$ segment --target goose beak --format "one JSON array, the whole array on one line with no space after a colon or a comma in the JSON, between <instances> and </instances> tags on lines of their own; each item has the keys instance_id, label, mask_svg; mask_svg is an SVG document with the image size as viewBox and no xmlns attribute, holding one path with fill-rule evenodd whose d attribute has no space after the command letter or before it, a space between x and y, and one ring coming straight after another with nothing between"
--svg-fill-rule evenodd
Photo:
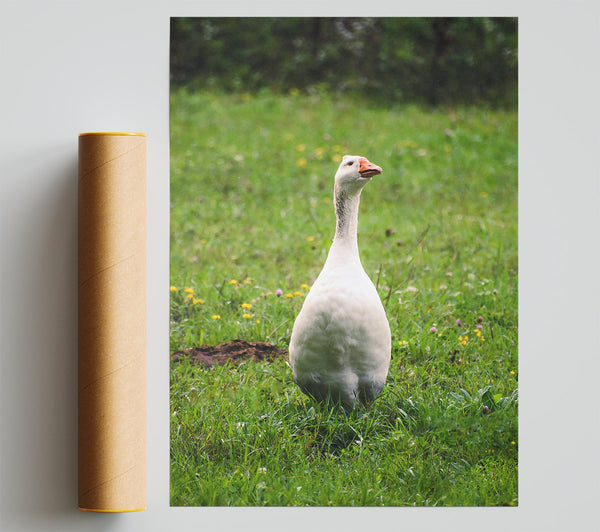
<instances>
[{"instance_id":1,"label":"goose beak","mask_svg":"<svg viewBox=\"0 0 600 532\"><path fill-rule=\"evenodd\" d=\"M381 167L375 165L362 156L359 160L360 165L359 172L362 178L369 178L375 175L383 173Z\"/></svg>"}]
</instances>

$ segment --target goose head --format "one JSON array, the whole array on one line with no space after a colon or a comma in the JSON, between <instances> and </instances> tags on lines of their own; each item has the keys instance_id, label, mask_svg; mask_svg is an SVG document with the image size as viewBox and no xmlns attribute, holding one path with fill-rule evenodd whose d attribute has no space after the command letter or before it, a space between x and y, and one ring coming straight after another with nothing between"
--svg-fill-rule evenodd
<instances>
[{"instance_id":1,"label":"goose head","mask_svg":"<svg viewBox=\"0 0 600 532\"><path fill-rule=\"evenodd\" d=\"M337 191L352 195L360 193L365 184L369 182L373 176L382 173L382 169L369 161L365 157L359 156L345 155L342 159L335 176L335 187Z\"/></svg>"}]
</instances>

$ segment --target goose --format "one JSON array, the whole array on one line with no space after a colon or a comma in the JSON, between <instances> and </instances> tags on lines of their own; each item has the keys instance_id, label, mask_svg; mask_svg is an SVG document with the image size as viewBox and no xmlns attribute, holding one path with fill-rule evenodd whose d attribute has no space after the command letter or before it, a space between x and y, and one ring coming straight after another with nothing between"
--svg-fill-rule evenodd
<instances>
[{"instance_id":1,"label":"goose","mask_svg":"<svg viewBox=\"0 0 600 532\"><path fill-rule=\"evenodd\" d=\"M363 268L360 259L357 240L358 214L361 191L372 177L382 173L382 169L364 157L345 155L342 160L335 175L334 190L334 204L336 219L335 235L323 268L307 295L293 326L289 347L289 359L294 379L301 391L319 401L324 401L329 397L347 409L352 409L356 404L370 404L383 389L389 368L391 353L391 334L385 311L375 287Z\"/></svg>"}]
</instances>

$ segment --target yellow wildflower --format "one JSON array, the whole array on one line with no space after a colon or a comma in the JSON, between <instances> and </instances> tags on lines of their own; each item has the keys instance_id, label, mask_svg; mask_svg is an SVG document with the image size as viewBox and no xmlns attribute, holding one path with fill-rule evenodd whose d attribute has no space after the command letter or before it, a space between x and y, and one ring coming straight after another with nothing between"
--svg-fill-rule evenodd
<instances>
[{"instance_id":1,"label":"yellow wildflower","mask_svg":"<svg viewBox=\"0 0 600 532\"><path fill-rule=\"evenodd\" d=\"M192 299L192 303L195 305L199 303L202 304L204 304L204 300L200 298L196 298L198 299Z\"/></svg>"},{"instance_id":2,"label":"yellow wildflower","mask_svg":"<svg viewBox=\"0 0 600 532\"><path fill-rule=\"evenodd\" d=\"M243 303L242 302L241 307L247 309L251 309L252 307L252 305L248 303Z\"/></svg>"},{"instance_id":3,"label":"yellow wildflower","mask_svg":"<svg viewBox=\"0 0 600 532\"><path fill-rule=\"evenodd\" d=\"M170 286L170 292L177 292L178 290L178 288L174 286Z\"/></svg>"},{"instance_id":4,"label":"yellow wildflower","mask_svg":"<svg viewBox=\"0 0 600 532\"><path fill-rule=\"evenodd\" d=\"M305 239L309 242L315 241L313 240L315 239L314 236L309 236Z\"/></svg>"},{"instance_id":5,"label":"yellow wildflower","mask_svg":"<svg viewBox=\"0 0 600 532\"><path fill-rule=\"evenodd\" d=\"M248 319L252 317L250 314L246 313L244 313L242 317L245 319Z\"/></svg>"},{"instance_id":6,"label":"yellow wildflower","mask_svg":"<svg viewBox=\"0 0 600 532\"><path fill-rule=\"evenodd\" d=\"M304 144L298 144L296 148L298 152L299 151L304 151L306 148Z\"/></svg>"},{"instance_id":7,"label":"yellow wildflower","mask_svg":"<svg viewBox=\"0 0 600 532\"><path fill-rule=\"evenodd\" d=\"M306 284L302 284L301 287L302 289L306 290L310 290L310 287Z\"/></svg>"},{"instance_id":8,"label":"yellow wildflower","mask_svg":"<svg viewBox=\"0 0 600 532\"><path fill-rule=\"evenodd\" d=\"M194 289L190 288L185 288L184 291L185 293L192 294L194 293Z\"/></svg>"},{"instance_id":9,"label":"yellow wildflower","mask_svg":"<svg viewBox=\"0 0 600 532\"><path fill-rule=\"evenodd\" d=\"M285 296L287 298L293 298L293 294L291 293L286 293Z\"/></svg>"},{"instance_id":10,"label":"yellow wildflower","mask_svg":"<svg viewBox=\"0 0 600 532\"><path fill-rule=\"evenodd\" d=\"M244 279L243 283L246 284L251 284L251 282L252 282L250 278L245 278L247 279Z\"/></svg>"},{"instance_id":11,"label":"yellow wildflower","mask_svg":"<svg viewBox=\"0 0 600 532\"><path fill-rule=\"evenodd\" d=\"M193 299L193 294L187 294L186 297L188 299Z\"/></svg>"},{"instance_id":12,"label":"yellow wildflower","mask_svg":"<svg viewBox=\"0 0 600 532\"><path fill-rule=\"evenodd\" d=\"M220 320L221 318L221 316L217 314L215 314L210 317L214 320Z\"/></svg>"},{"instance_id":13,"label":"yellow wildflower","mask_svg":"<svg viewBox=\"0 0 600 532\"><path fill-rule=\"evenodd\" d=\"M237 285L239 284L237 280L233 279L229 281L229 284L232 285Z\"/></svg>"},{"instance_id":14,"label":"yellow wildflower","mask_svg":"<svg viewBox=\"0 0 600 532\"><path fill-rule=\"evenodd\" d=\"M261 320L259 319L255 321L257 322L255 323L260 324L261 322Z\"/></svg>"},{"instance_id":15,"label":"yellow wildflower","mask_svg":"<svg viewBox=\"0 0 600 532\"><path fill-rule=\"evenodd\" d=\"M293 295L296 296L301 296L303 295L302 292L298 291L293 292Z\"/></svg>"},{"instance_id":16,"label":"yellow wildflower","mask_svg":"<svg viewBox=\"0 0 600 532\"><path fill-rule=\"evenodd\" d=\"M306 158L302 157L300 158L298 158L296 162L297 166L302 167L306 166L307 162Z\"/></svg>"}]
</instances>

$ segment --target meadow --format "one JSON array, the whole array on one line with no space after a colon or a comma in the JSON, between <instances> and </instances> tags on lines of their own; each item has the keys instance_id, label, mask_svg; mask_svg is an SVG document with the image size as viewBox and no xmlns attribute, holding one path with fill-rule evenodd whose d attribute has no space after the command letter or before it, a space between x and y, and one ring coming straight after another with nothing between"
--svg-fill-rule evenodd
<instances>
[{"instance_id":1,"label":"meadow","mask_svg":"<svg viewBox=\"0 0 600 532\"><path fill-rule=\"evenodd\" d=\"M426 108L412 105L381 106L362 99L291 90L288 94L195 92L178 89L171 94L171 351L232 340L265 341L287 349L295 317L326 257L335 227L332 199L333 177L343 154L364 155L384 170L363 189L359 218L359 246L363 267L376 285L387 312L392 334L392 360L386 388L373 405L346 412L331 404L317 404L298 390L285 360L203 368L184 361L171 365L171 505L468 506L518 504L518 374L517 111L469 107Z\"/></svg>"}]
</instances>

